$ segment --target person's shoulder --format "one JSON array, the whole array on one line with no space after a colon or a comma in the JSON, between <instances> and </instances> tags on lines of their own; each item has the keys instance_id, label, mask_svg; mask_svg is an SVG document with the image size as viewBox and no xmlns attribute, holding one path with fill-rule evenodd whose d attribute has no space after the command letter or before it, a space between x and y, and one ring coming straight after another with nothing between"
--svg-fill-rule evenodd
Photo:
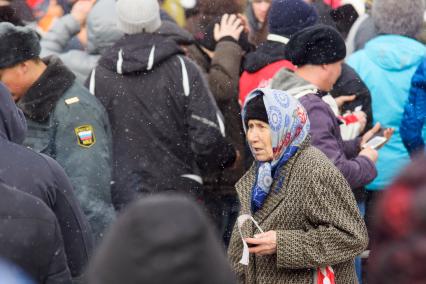
<instances>
[{"instance_id":1,"label":"person's shoulder","mask_svg":"<svg viewBox=\"0 0 426 284\"><path fill-rule=\"evenodd\" d=\"M328 112L329 108L330 108L328 104L318 96L316 94L312 93L304 96L299 99L300 102L305 108L308 113L308 114L312 112L312 110L315 110L323 112Z\"/></svg>"},{"instance_id":2,"label":"person's shoulder","mask_svg":"<svg viewBox=\"0 0 426 284\"><path fill-rule=\"evenodd\" d=\"M239 195L240 193L240 196L247 187L251 187L253 183L253 179L255 178L256 170L256 162L254 162L247 172L239 179L235 185L235 187Z\"/></svg>"},{"instance_id":3,"label":"person's shoulder","mask_svg":"<svg viewBox=\"0 0 426 284\"><path fill-rule=\"evenodd\" d=\"M57 107L60 109L59 114L65 112L80 113L84 114L85 113L90 114L99 112L103 113L106 112L104 108L97 98L90 93L89 90L80 83L75 81L71 87L67 90L57 103Z\"/></svg>"},{"instance_id":4,"label":"person's shoulder","mask_svg":"<svg viewBox=\"0 0 426 284\"><path fill-rule=\"evenodd\" d=\"M334 165L321 150L311 145L301 151L299 156L297 165L300 167L306 167L309 173L314 175L318 177L322 176L325 174L336 171L338 169Z\"/></svg>"},{"instance_id":5,"label":"person's shoulder","mask_svg":"<svg viewBox=\"0 0 426 284\"><path fill-rule=\"evenodd\" d=\"M423 77L423 80L426 81L425 77L426 69L426 57L424 57L417 69L415 75Z\"/></svg>"},{"instance_id":6,"label":"person's shoulder","mask_svg":"<svg viewBox=\"0 0 426 284\"><path fill-rule=\"evenodd\" d=\"M52 175L52 177L58 177L58 174L61 174L61 176L64 172L64 170L56 160L49 156L44 154L38 154L45 165L45 168L49 170L49 171Z\"/></svg>"},{"instance_id":7,"label":"person's shoulder","mask_svg":"<svg viewBox=\"0 0 426 284\"><path fill-rule=\"evenodd\" d=\"M20 190L15 189L11 188L4 184L0 183L0 188L2 195L2 199L0 203L2 205L0 209L0 216L6 214L7 218L16 219L20 219L24 218L36 220L43 222L51 223L55 223L56 218L53 213L50 209L43 201L36 197Z\"/></svg>"},{"instance_id":8,"label":"person's shoulder","mask_svg":"<svg viewBox=\"0 0 426 284\"><path fill-rule=\"evenodd\" d=\"M366 55L366 53L365 49L360 49L349 56L346 60L346 64L347 64L353 69L356 71L357 71L358 65L362 63L362 57L363 59Z\"/></svg>"}]
</instances>

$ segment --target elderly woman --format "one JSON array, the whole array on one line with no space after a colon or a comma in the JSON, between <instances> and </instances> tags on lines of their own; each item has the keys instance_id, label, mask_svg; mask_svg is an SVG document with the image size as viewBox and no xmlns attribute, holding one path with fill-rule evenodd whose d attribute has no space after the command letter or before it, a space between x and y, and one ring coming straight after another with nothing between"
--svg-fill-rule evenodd
<instances>
[{"instance_id":1,"label":"elderly woman","mask_svg":"<svg viewBox=\"0 0 426 284\"><path fill-rule=\"evenodd\" d=\"M269 89L257 89L250 94L243 109L242 116L248 143L256 162L236 185L241 205L241 215L250 214L265 233L262 233L253 223L245 222L239 233L239 221L234 228L228 253L240 283L333 283L333 278L336 283L357 283L354 268L354 258L366 248L368 241L366 229L349 186L340 172L324 154L310 145L309 127L310 123L305 110L297 100L281 91ZM249 263L245 265L242 257L245 244L243 240L249 245Z\"/></svg>"}]
</instances>

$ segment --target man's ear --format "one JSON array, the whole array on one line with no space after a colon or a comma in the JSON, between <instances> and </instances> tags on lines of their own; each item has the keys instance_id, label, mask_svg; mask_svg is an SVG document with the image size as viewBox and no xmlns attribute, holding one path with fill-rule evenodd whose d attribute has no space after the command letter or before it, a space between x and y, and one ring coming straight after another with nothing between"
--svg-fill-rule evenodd
<instances>
[{"instance_id":1,"label":"man's ear","mask_svg":"<svg viewBox=\"0 0 426 284\"><path fill-rule=\"evenodd\" d=\"M322 64L320 65L321 67L324 71L328 71L329 67L328 69L329 65L327 64Z\"/></svg>"},{"instance_id":2,"label":"man's ear","mask_svg":"<svg viewBox=\"0 0 426 284\"><path fill-rule=\"evenodd\" d=\"M27 61L22 62L18 64L19 69L19 73L22 75L26 75L25 74L29 73L30 67L30 63L27 59Z\"/></svg>"}]
</instances>

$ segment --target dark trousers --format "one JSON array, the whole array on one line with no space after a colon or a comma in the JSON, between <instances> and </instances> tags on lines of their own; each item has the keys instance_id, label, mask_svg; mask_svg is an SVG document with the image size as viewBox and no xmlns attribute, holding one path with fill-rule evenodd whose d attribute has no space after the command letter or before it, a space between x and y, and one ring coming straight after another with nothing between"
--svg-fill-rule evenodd
<instances>
[{"instance_id":1,"label":"dark trousers","mask_svg":"<svg viewBox=\"0 0 426 284\"><path fill-rule=\"evenodd\" d=\"M367 190L366 193L365 209L365 213L364 220L365 220L370 240L372 239L374 232L374 226L376 222L376 211L377 203L383 194L383 190L371 191ZM368 264L368 259L362 259L362 283L367 284ZM368 249L370 249L371 243L369 243Z\"/></svg>"},{"instance_id":2,"label":"dark trousers","mask_svg":"<svg viewBox=\"0 0 426 284\"><path fill-rule=\"evenodd\" d=\"M205 204L209 214L216 228L219 238L221 238L226 249L228 247L234 225L238 216L239 208L239 204L237 196L227 195L205 195Z\"/></svg>"},{"instance_id":3,"label":"dark trousers","mask_svg":"<svg viewBox=\"0 0 426 284\"><path fill-rule=\"evenodd\" d=\"M377 202L381 197L383 195L383 191L381 190L373 191L367 190L366 203L365 220L367 227L369 238L372 239L373 229L374 225L376 221L376 217L375 212L376 212Z\"/></svg>"}]
</instances>

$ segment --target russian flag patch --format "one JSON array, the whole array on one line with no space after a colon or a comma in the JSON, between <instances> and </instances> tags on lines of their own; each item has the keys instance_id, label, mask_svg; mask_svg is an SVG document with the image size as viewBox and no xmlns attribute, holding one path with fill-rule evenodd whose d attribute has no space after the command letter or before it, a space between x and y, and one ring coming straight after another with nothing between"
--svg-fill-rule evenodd
<instances>
[{"instance_id":1,"label":"russian flag patch","mask_svg":"<svg viewBox=\"0 0 426 284\"><path fill-rule=\"evenodd\" d=\"M84 125L75 128L75 133L77 137L77 141L79 146L83 147L88 148L95 144L96 140L93 127L90 125Z\"/></svg>"}]
</instances>

